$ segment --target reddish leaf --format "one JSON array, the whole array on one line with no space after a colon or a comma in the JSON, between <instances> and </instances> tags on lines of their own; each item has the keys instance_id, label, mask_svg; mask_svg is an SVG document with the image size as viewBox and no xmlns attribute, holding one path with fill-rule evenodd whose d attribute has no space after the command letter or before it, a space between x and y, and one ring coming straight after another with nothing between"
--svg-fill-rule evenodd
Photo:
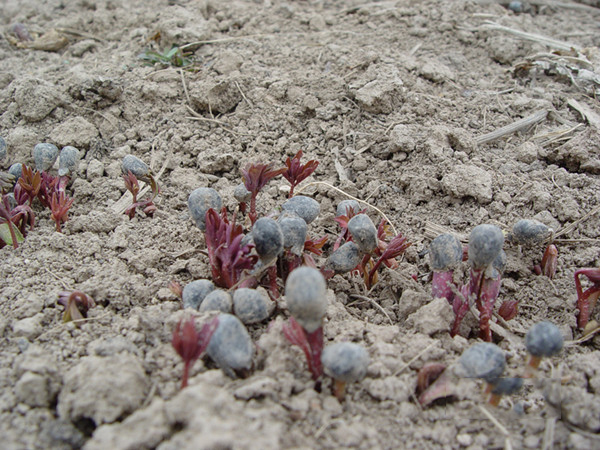
<instances>
[{"instance_id":1,"label":"reddish leaf","mask_svg":"<svg viewBox=\"0 0 600 450\"><path fill-rule=\"evenodd\" d=\"M314 172L320 163L315 160L311 160L304 164L299 163L303 153L301 149L293 158L287 158L286 163L287 168L282 174L283 176L291 185L289 196L291 199L295 187Z\"/></svg>"}]
</instances>

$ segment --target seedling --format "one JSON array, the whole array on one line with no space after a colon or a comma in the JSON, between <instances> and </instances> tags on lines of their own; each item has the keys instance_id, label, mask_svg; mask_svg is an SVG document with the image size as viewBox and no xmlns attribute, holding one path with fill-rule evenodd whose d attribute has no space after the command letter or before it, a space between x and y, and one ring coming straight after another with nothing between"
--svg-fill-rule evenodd
<instances>
[{"instance_id":1,"label":"seedling","mask_svg":"<svg viewBox=\"0 0 600 450\"><path fill-rule=\"evenodd\" d=\"M237 225L235 221L229 222L225 208L219 216L215 209L210 208L206 213L205 224L205 238L213 282L220 287L230 288L240 282L243 272L252 269L258 260L258 256L250 253L255 244L242 244L243 232L241 225ZM248 278L241 287L249 287L257 282L252 278Z\"/></svg>"},{"instance_id":2,"label":"seedling","mask_svg":"<svg viewBox=\"0 0 600 450\"><path fill-rule=\"evenodd\" d=\"M520 245L529 246L542 243L551 239L553 234L553 230L544 224L536 220L530 219L520 219L513 227L512 231L507 238ZM538 275L542 274L552 279L556 271L558 253L555 245L549 244L546 248L540 265L535 265L534 270Z\"/></svg>"},{"instance_id":3,"label":"seedling","mask_svg":"<svg viewBox=\"0 0 600 450\"><path fill-rule=\"evenodd\" d=\"M512 320L516 316L518 312L519 300L505 300L502 304L498 310L499 316L506 321Z\"/></svg>"},{"instance_id":4,"label":"seedling","mask_svg":"<svg viewBox=\"0 0 600 450\"><path fill-rule=\"evenodd\" d=\"M6 244L12 245L14 249L18 248L18 244L24 240L23 236L13 222L13 217L11 208L7 194L2 194L2 200L0 204L0 240L2 244L2 248Z\"/></svg>"},{"instance_id":5,"label":"seedling","mask_svg":"<svg viewBox=\"0 0 600 450\"><path fill-rule=\"evenodd\" d=\"M365 348L357 344L346 342L328 345L324 350L321 358L325 373L334 379L333 392L336 398L340 401L344 400L346 384L359 381L365 377L370 360L368 353Z\"/></svg>"},{"instance_id":6,"label":"seedling","mask_svg":"<svg viewBox=\"0 0 600 450\"><path fill-rule=\"evenodd\" d=\"M130 171L127 172L123 177L126 189L132 194L132 204L125 209L124 213L131 219L135 218L135 213L138 208L141 209L146 216L151 217L157 209L153 201L156 196L159 192L159 189L154 178L150 178L151 181L152 193L150 197L146 199L138 201L137 197L140 191L139 183L136 176Z\"/></svg>"},{"instance_id":7,"label":"seedling","mask_svg":"<svg viewBox=\"0 0 600 450\"><path fill-rule=\"evenodd\" d=\"M188 208L192 218L198 228L202 231L206 231L206 215L209 209L213 209L216 211L221 211L222 205L222 200L217 191L211 188L201 187L192 191L188 198Z\"/></svg>"},{"instance_id":8,"label":"seedling","mask_svg":"<svg viewBox=\"0 0 600 450\"><path fill-rule=\"evenodd\" d=\"M291 186L289 194L289 198L293 198L294 188L300 183L314 172L320 163L315 160L311 160L304 164L299 163L303 153L300 149L293 158L287 158L286 163L287 169L282 174L285 179L289 182Z\"/></svg>"},{"instance_id":9,"label":"seedling","mask_svg":"<svg viewBox=\"0 0 600 450\"><path fill-rule=\"evenodd\" d=\"M51 201L51 212L52 218L56 224L56 232L62 232L61 228L61 224L68 220L67 214L74 201L73 199L69 199L63 191L59 191L52 194Z\"/></svg>"},{"instance_id":10,"label":"seedling","mask_svg":"<svg viewBox=\"0 0 600 450\"><path fill-rule=\"evenodd\" d=\"M253 359L255 347L245 326L237 317L229 314L221 314L214 320L218 320L218 325L208 344L207 353L224 372L232 378L239 376L244 377L248 375L253 365Z\"/></svg>"},{"instance_id":11,"label":"seedling","mask_svg":"<svg viewBox=\"0 0 600 450\"><path fill-rule=\"evenodd\" d=\"M558 250L554 244L547 245L547 247L542 258L540 270L542 274L546 276L551 279L553 279L557 268L558 256Z\"/></svg>"},{"instance_id":12,"label":"seedling","mask_svg":"<svg viewBox=\"0 0 600 450\"><path fill-rule=\"evenodd\" d=\"M259 192L269 181L286 171L286 168L274 169L272 163L264 164L253 163L248 165L243 169L241 171L245 188L251 193L250 204L250 210L248 215L253 226L258 217L256 210L256 199Z\"/></svg>"},{"instance_id":13,"label":"seedling","mask_svg":"<svg viewBox=\"0 0 600 450\"><path fill-rule=\"evenodd\" d=\"M579 311L577 319L577 324L580 329L584 329L588 322L599 297L600 297L600 268L584 268L576 271L574 275L577 295L577 307ZM584 292L580 278L584 275L592 283L592 287L587 288Z\"/></svg>"},{"instance_id":14,"label":"seedling","mask_svg":"<svg viewBox=\"0 0 600 450\"><path fill-rule=\"evenodd\" d=\"M462 354L458 361L459 365L458 374L463 377L468 378L475 378L482 379L488 383L490 383L501 377L506 367L506 362L504 353L497 345L490 343L478 343L473 345Z\"/></svg>"},{"instance_id":15,"label":"seedling","mask_svg":"<svg viewBox=\"0 0 600 450\"><path fill-rule=\"evenodd\" d=\"M445 298L452 304L454 297L453 283L454 269L462 260L463 254L463 248L459 239L451 234L443 234L436 237L431 243L429 247L429 256L431 265L433 270L432 287L432 296L435 298Z\"/></svg>"},{"instance_id":16,"label":"seedling","mask_svg":"<svg viewBox=\"0 0 600 450\"><path fill-rule=\"evenodd\" d=\"M381 221L378 231L378 245L371 257L374 261L369 271L363 270L366 288L369 289L377 282L377 271L382 263L391 268L397 267L396 258L403 254L407 248L411 245L402 234L397 234L388 243L384 240L387 233L387 229L383 220ZM365 268L367 267L365 263Z\"/></svg>"},{"instance_id":17,"label":"seedling","mask_svg":"<svg viewBox=\"0 0 600 450\"><path fill-rule=\"evenodd\" d=\"M292 316L283 327L283 332L285 336L292 344L300 347L305 354L310 372L314 380L318 380L323 372L321 360L321 355L323 347L323 333L322 324L327 307L325 279L318 270L308 267L300 267L292 272L286 280L285 292L288 308Z\"/></svg>"},{"instance_id":18,"label":"seedling","mask_svg":"<svg viewBox=\"0 0 600 450\"><path fill-rule=\"evenodd\" d=\"M344 241L349 241L351 238L348 228L348 223L350 219L356 215L366 213L366 209L360 210L359 204L354 200L343 200L338 205L336 211L336 217L333 219L340 225L341 229L340 233L334 245L333 250L336 251Z\"/></svg>"},{"instance_id":19,"label":"seedling","mask_svg":"<svg viewBox=\"0 0 600 450\"><path fill-rule=\"evenodd\" d=\"M165 49L162 53L147 49L137 57L144 61L150 66L157 64L165 66L182 67L186 67L192 64L192 60L189 58L189 54L185 53L178 46L174 46L169 49Z\"/></svg>"},{"instance_id":20,"label":"seedling","mask_svg":"<svg viewBox=\"0 0 600 450\"><path fill-rule=\"evenodd\" d=\"M437 399L449 397L455 394L454 383L451 383L448 375L446 371L447 365L440 363L427 363L419 371L417 375L417 390L418 400L421 406L426 406Z\"/></svg>"},{"instance_id":21,"label":"seedling","mask_svg":"<svg viewBox=\"0 0 600 450\"><path fill-rule=\"evenodd\" d=\"M63 291L58 294L58 304L62 305L65 309L63 315L63 322L65 323L73 320L77 326L77 321L81 320L87 317L87 313L89 309L95 306L94 300L89 296L81 291L75 290L70 291Z\"/></svg>"},{"instance_id":22,"label":"seedling","mask_svg":"<svg viewBox=\"0 0 600 450\"><path fill-rule=\"evenodd\" d=\"M531 376L539 366L543 357L549 357L557 355L562 349L564 344L564 339L557 326L549 322L539 322L533 326L528 332L525 339L526 348L530 356L527 366L527 376Z\"/></svg>"},{"instance_id":23,"label":"seedling","mask_svg":"<svg viewBox=\"0 0 600 450\"><path fill-rule=\"evenodd\" d=\"M184 369L182 377L181 389L185 388L188 384L189 370L194 363L202 354L207 349L208 345L218 326L219 322L218 317L202 326L200 333L196 329L193 316L184 322L183 319L178 322L172 336L172 344L176 352L180 355L184 362Z\"/></svg>"},{"instance_id":24,"label":"seedling","mask_svg":"<svg viewBox=\"0 0 600 450\"><path fill-rule=\"evenodd\" d=\"M508 395L512 395L520 391L524 383L523 378L517 377L507 377L505 378L499 378L489 383L486 390L490 395L488 403L493 406L498 406L502 396Z\"/></svg>"},{"instance_id":25,"label":"seedling","mask_svg":"<svg viewBox=\"0 0 600 450\"><path fill-rule=\"evenodd\" d=\"M274 263L283 251L283 245L284 239L283 234L277 222L271 218L263 217L256 221L252 229L252 237L256 251L260 259L261 267L268 267L267 272L268 284L273 298L279 298L279 293L277 283L277 267Z\"/></svg>"}]
</instances>

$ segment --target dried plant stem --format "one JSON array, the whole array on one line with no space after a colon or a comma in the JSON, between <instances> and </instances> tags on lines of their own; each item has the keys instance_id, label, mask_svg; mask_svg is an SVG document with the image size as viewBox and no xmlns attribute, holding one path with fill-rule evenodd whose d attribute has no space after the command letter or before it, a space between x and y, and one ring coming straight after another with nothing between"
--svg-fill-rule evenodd
<instances>
[{"instance_id":1,"label":"dried plant stem","mask_svg":"<svg viewBox=\"0 0 600 450\"><path fill-rule=\"evenodd\" d=\"M394 324L392 320L388 314L382 306L378 304L375 300L365 296L357 294L351 294L349 297L367 301L370 303L378 309L386 316L392 326Z\"/></svg>"},{"instance_id":2,"label":"dried plant stem","mask_svg":"<svg viewBox=\"0 0 600 450\"><path fill-rule=\"evenodd\" d=\"M580 223L599 212L600 212L600 206L596 207L577 220L571 224L559 230L554 234L553 238L557 238L574 230Z\"/></svg>"},{"instance_id":3,"label":"dried plant stem","mask_svg":"<svg viewBox=\"0 0 600 450\"><path fill-rule=\"evenodd\" d=\"M524 40L535 42L544 45L553 49L568 51L575 50L580 53L582 49L580 46L568 42L560 41L538 34L530 33L507 27L491 21L485 21L481 28L504 32L512 35Z\"/></svg>"},{"instance_id":4,"label":"dried plant stem","mask_svg":"<svg viewBox=\"0 0 600 450\"><path fill-rule=\"evenodd\" d=\"M478 405L479 408L483 413L500 431L505 437L505 449L512 449L512 445L510 439L510 432L482 405Z\"/></svg>"},{"instance_id":5,"label":"dried plant stem","mask_svg":"<svg viewBox=\"0 0 600 450\"><path fill-rule=\"evenodd\" d=\"M393 374L393 376L397 376L403 372L405 370L410 367L410 365L414 363L416 361L422 356L429 351L432 347L436 345L436 342L434 342L430 344L416 355L410 360L406 363Z\"/></svg>"},{"instance_id":6,"label":"dried plant stem","mask_svg":"<svg viewBox=\"0 0 600 450\"><path fill-rule=\"evenodd\" d=\"M503 137L528 128L545 120L548 114L548 110L542 110L494 131L474 138L478 145L481 145L489 143L499 139Z\"/></svg>"},{"instance_id":7,"label":"dried plant stem","mask_svg":"<svg viewBox=\"0 0 600 450\"><path fill-rule=\"evenodd\" d=\"M315 181L304 185L300 190L296 191L296 195L297 195L305 190L309 187L315 185L323 185L328 187L344 195L349 198L366 205L378 212L387 222L391 227L394 233L394 234L398 234L396 229L393 224L390 220L385 213L384 213L378 208L374 206L367 202L355 197L336 187L327 182Z\"/></svg>"}]
</instances>

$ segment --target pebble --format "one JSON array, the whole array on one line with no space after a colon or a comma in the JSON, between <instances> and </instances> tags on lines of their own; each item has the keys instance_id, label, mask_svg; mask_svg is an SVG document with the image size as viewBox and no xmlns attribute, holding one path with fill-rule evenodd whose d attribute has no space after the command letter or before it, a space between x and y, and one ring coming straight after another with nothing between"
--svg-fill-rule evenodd
<instances>
[{"instance_id":1,"label":"pebble","mask_svg":"<svg viewBox=\"0 0 600 450\"><path fill-rule=\"evenodd\" d=\"M93 159L89 161L86 174L87 179L90 181L94 179L102 177L104 174L105 167L103 163L97 159Z\"/></svg>"}]
</instances>

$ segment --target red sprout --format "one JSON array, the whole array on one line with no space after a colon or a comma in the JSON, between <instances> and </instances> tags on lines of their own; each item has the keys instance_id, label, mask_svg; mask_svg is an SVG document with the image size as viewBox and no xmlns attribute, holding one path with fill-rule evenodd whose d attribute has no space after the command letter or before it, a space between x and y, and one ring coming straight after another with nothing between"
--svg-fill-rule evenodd
<instances>
[{"instance_id":1,"label":"red sprout","mask_svg":"<svg viewBox=\"0 0 600 450\"><path fill-rule=\"evenodd\" d=\"M299 163L303 153L301 149L293 158L287 158L286 163L287 169L282 174L285 179L292 185L289 194L289 198L293 197L294 188L301 182L314 172L319 164L319 162L315 160L311 160L304 164Z\"/></svg>"},{"instance_id":2,"label":"red sprout","mask_svg":"<svg viewBox=\"0 0 600 450\"><path fill-rule=\"evenodd\" d=\"M14 249L18 248L18 240L16 228L13 222L13 217L11 213L10 202L9 204L8 196L3 194L2 196L2 200L0 203L0 225L6 223L10 234L10 238ZM4 240L0 240L0 244L4 242ZM4 244L1 245L4 246Z\"/></svg>"},{"instance_id":3,"label":"red sprout","mask_svg":"<svg viewBox=\"0 0 600 450\"><path fill-rule=\"evenodd\" d=\"M79 320L81 320L87 317L87 311L91 308L95 306L95 302L91 297L79 290L74 290L70 291L63 291L59 293L57 303L61 305L65 308L63 316L63 322L75 321L76 326Z\"/></svg>"},{"instance_id":4,"label":"red sprout","mask_svg":"<svg viewBox=\"0 0 600 450\"><path fill-rule=\"evenodd\" d=\"M130 219L134 219L136 209L140 208L146 216L151 217L157 209L153 201L160 191L160 189L154 178L150 174L146 175L151 186L152 193L150 197L144 200L138 201L137 196L140 190L139 184L136 176L129 170L123 177L126 189L133 195L132 203L124 212Z\"/></svg>"},{"instance_id":5,"label":"red sprout","mask_svg":"<svg viewBox=\"0 0 600 450\"><path fill-rule=\"evenodd\" d=\"M547 247L544 253L541 263L541 272L546 276L551 279L553 279L557 268L557 264L558 252L556 246L550 243Z\"/></svg>"},{"instance_id":6,"label":"red sprout","mask_svg":"<svg viewBox=\"0 0 600 450\"><path fill-rule=\"evenodd\" d=\"M61 232L61 224L67 221L67 213L73 202L73 199L69 199L63 191L57 193L53 193L51 199L51 206L52 218L56 224L56 231L60 233Z\"/></svg>"},{"instance_id":7,"label":"red sprout","mask_svg":"<svg viewBox=\"0 0 600 450\"><path fill-rule=\"evenodd\" d=\"M321 360L321 355L323 347L323 331L322 327L316 328L318 329L311 333L306 332L298 322L291 316L286 324L285 322L282 329L284 335L289 342L301 348L305 355L309 369L314 380L318 380L323 372Z\"/></svg>"},{"instance_id":8,"label":"red sprout","mask_svg":"<svg viewBox=\"0 0 600 450\"><path fill-rule=\"evenodd\" d=\"M286 168L274 169L272 163L264 164L252 163L241 170L243 181L246 188L251 194L249 217L253 225L256 221L258 217L256 211L256 198L260 190L272 179L286 171Z\"/></svg>"},{"instance_id":9,"label":"red sprout","mask_svg":"<svg viewBox=\"0 0 600 450\"><path fill-rule=\"evenodd\" d=\"M184 323L183 319L178 322L172 336L172 344L174 348L184 361L184 369L182 379L181 389L185 388L188 384L189 371L194 362L202 355L208 346L212 337L218 326L219 321L218 316L201 327L200 333L196 330L194 318L190 318Z\"/></svg>"},{"instance_id":10,"label":"red sprout","mask_svg":"<svg viewBox=\"0 0 600 450\"><path fill-rule=\"evenodd\" d=\"M519 300L505 300L500 307L497 313L506 321L512 320L517 315L518 311Z\"/></svg>"},{"instance_id":11,"label":"red sprout","mask_svg":"<svg viewBox=\"0 0 600 450\"><path fill-rule=\"evenodd\" d=\"M577 295L577 307L579 311L577 322L578 327L581 329L585 328L590 318L592 312L600 295L600 268L583 268L575 271L574 275ZM581 276L585 276L593 285L584 291L581 282Z\"/></svg>"}]
</instances>

